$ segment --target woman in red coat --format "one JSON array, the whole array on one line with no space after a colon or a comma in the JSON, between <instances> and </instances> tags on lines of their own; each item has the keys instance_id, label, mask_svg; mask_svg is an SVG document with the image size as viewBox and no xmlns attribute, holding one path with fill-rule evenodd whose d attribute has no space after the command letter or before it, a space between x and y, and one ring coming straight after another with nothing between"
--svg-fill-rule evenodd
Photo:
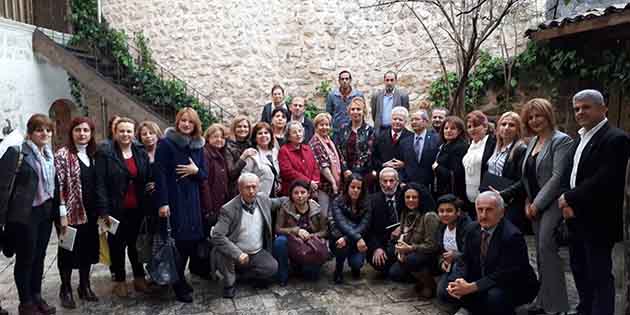
<instances>
[{"instance_id":1,"label":"woman in red coat","mask_svg":"<svg viewBox=\"0 0 630 315\"><path fill-rule=\"evenodd\" d=\"M304 132L303 126L300 122L294 121L288 124L287 129L287 136L288 142L282 146L279 152L278 157L280 169L280 174L282 181L282 195L286 196L288 192L288 188L292 182L298 179L303 180L309 183L312 191L316 191L320 181L320 173L319 168L312 151L308 145L302 144Z\"/></svg>"}]
</instances>

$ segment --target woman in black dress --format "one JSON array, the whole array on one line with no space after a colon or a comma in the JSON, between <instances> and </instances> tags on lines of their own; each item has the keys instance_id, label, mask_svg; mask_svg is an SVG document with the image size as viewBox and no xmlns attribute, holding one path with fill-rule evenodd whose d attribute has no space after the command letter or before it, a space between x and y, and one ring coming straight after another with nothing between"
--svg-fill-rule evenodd
<instances>
[{"instance_id":1,"label":"woman in black dress","mask_svg":"<svg viewBox=\"0 0 630 315\"><path fill-rule=\"evenodd\" d=\"M73 297L71 283L72 269L79 269L80 281L78 292L79 298L89 301L99 301L90 287L90 273L91 265L97 263L99 259L99 239L97 227L97 214L94 208L95 182L94 155L96 148L94 137L95 125L88 117L78 117L72 120L70 128L69 143L57 151L55 155L55 164L59 186L60 215L62 223L59 233L67 233L66 224L78 230L72 252L59 246L57 263L61 279L61 286L59 294L62 307L72 309L76 307Z\"/></svg>"}]
</instances>

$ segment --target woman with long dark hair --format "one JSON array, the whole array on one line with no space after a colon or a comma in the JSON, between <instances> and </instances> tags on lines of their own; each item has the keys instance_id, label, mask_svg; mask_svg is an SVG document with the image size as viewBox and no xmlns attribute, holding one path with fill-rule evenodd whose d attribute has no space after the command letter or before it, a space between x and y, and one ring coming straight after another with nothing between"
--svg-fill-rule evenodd
<instances>
[{"instance_id":1,"label":"woman with long dark hair","mask_svg":"<svg viewBox=\"0 0 630 315\"><path fill-rule=\"evenodd\" d=\"M146 185L150 175L149 158L145 151L134 143L135 127L135 121L124 117L118 120L114 127L115 133L112 145L100 146L96 153L95 161L96 173L96 190L95 207L97 212L104 214L106 224L110 224L109 215L120 221L116 234L109 234L108 239L114 283L112 291L115 296L122 297L128 296L125 266L125 251L126 251L133 271L134 281L134 289L139 292L148 292L147 284L143 267L139 261L136 246L136 241L141 223L145 213L144 194Z\"/></svg>"},{"instance_id":2,"label":"woman with long dark hair","mask_svg":"<svg viewBox=\"0 0 630 315\"><path fill-rule=\"evenodd\" d=\"M330 238L330 246L336 258L335 270L333 279L336 284L344 283L343 270L346 259L352 271L352 277L356 279L360 278L360 271L365 261L366 252L368 248L364 239L368 230L372 213L367 200L367 189L365 181L360 174L354 173L348 177L342 194L334 200L331 207Z\"/></svg>"},{"instance_id":3,"label":"woman with long dark hair","mask_svg":"<svg viewBox=\"0 0 630 315\"><path fill-rule=\"evenodd\" d=\"M272 197L279 195L281 186L280 171L278 157L279 147L272 133L272 129L270 125L264 122L260 122L254 125L251 138L257 152L256 154L247 159L247 164L242 171L253 173L259 177L259 191L267 196Z\"/></svg>"},{"instance_id":4,"label":"woman with long dark hair","mask_svg":"<svg viewBox=\"0 0 630 315\"><path fill-rule=\"evenodd\" d=\"M96 212L95 205L95 198L96 175L94 159L96 148L94 137L95 125L89 117L77 117L72 120L69 130L69 143L57 151L55 155L55 164L59 186L60 217L77 230L73 250L69 251L59 246L57 264L61 280L61 285L59 295L62 307L72 309L76 308L71 285L72 269L79 269L79 281L78 294L80 299L94 302L99 300L91 289L90 280L91 265L98 263L99 259L99 240L97 222L98 217L104 215ZM64 233L66 228L62 227L60 232Z\"/></svg>"},{"instance_id":5,"label":"woman with long dark hair","mask_svg":"<svg viewBox=\"0 0 630 315\"><path fill-rule=\"evenodd\" d=\"M434 197L450 193L455 195L462 200L466 200L466 196L465 175L462 160L468 149L468 144L466 140L465 127L463 120L455 116L448 116L444 121L440 134L442 141L436 160L432 166L435 176Z\"/></svg>"},{"instance_id":6,"label":"woman with long dark hair","mask_svg":"<svg viewBox=\"0 0 630 315\"><path fill-rule=\"evenodd\" d=\"M7 224L7 232L10 236L5 247L9 246L15 250L14 278L20 302L18 309L20 314L56 314L56 309L48 304L42 297L42 281L46 251L52 228L53 218L58 216L57 209L53 209L53 200L55 193L55 167L51 144L54 127L54 123L46 116L42 114L35 114L27 121L27 138L19 147L10 147L0 161L0 169L4 172L0 186L0 226Z\"/></svg>"}]
</instances>

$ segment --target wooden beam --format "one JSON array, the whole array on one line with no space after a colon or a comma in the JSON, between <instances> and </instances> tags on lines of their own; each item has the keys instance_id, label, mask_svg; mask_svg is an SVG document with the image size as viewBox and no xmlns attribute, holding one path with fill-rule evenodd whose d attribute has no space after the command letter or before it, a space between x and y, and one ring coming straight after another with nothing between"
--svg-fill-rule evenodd
<instances>
[{"instance_id":1,"label":"wooden beam","mask_svg":"<svg viewBox=\"0 0 630 315\"><path fill-rule=\"evenodd\" d=\"M614 13L603 16L575 22L561 26L539 31L532 33L531 38L536 41L546 40L578 33L595 30L622 24L630 23L630 11L623 11L625 12Z\"/></svg>"}]
</instances>

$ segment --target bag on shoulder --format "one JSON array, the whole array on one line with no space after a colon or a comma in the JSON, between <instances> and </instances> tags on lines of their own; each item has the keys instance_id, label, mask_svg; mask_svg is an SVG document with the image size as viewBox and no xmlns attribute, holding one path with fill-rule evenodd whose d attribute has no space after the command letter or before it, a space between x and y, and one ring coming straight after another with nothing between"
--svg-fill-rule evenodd
<instances>
[{"instance_id":1,"label":"bag on shoulder","mask_svg":"<svg viewBox=\"0 0 630 315\"><path fill-rule=\"evenodd\" d=\"M7 211L0 211L0 215L4 216L0 222L4 222L4 225L0 225L0 250L4 255L5 257L10 258L15 254L15 249L16 241L14 235L13 230L8 223L8 209L4 209ZM17 145L16 149L18 153L17 159L13 174L10 174L11 176L9 187L9 198L6 205L1 205L7 207L13 197L15 181L18 173L23 161L23 154L21 150L21 145Z\"/></svg>"},{"instance_id":2,"label":"bag on shoulder","mask_svg":"<svg viewBox=\"0 0 630 315\"><path fill-rule=\"evenodd\" d=\"M293 261L301 265L319 265L324 263L328 258L328 248L325 240L323 240L316 236L313 236L306 240L305 240L293 235L288 235L288 248L289 258Z\"/></svg>"},{"instance_id":3,"label":"bag on shoulder","mask_svg":"<svg viewBox=\"0 0 630 315\"><path fill-rule=\"evenodd\" d=\"M139 232L136 242L136 247L138 255L138 259L140 263L146 264L150 262L151 260L153 248L153 235L150 231L149 226L154 221L149 217L145 217L142 221Z\"/></svg>"}]
</instances>

